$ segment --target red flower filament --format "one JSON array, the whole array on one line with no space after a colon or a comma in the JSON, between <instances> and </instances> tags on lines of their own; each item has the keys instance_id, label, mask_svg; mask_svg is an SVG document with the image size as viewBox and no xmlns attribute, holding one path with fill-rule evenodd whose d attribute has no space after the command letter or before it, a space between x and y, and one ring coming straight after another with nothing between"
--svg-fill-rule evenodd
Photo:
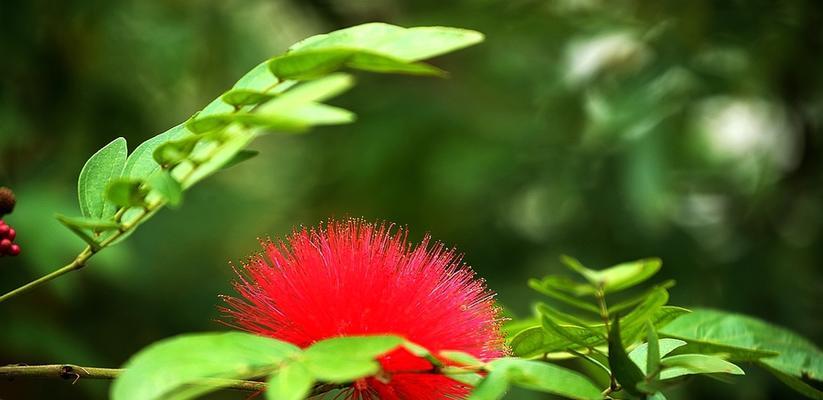
<instances>
[{"instance_id":1,"label":"red flower filament","mask_svg":"<svg viewBox=\"0 0 823 400\"><path fill-rule=\"evenodd\" d=\"M233 320L233 325L254 333L290 342L304 348L319 340L348 335L379 334L397 334L428 349L434 354L441 350L459 350L485 360L505 355L506 350L499 328L499 315L493 301L493 295L453 251L438 243L430 246L428 237L416 248L407 243L405 230L393 233L390 227L373 225L359 220L331 222L324 228L298 231L288 238L288 245L263 242L264 253L251 258L244 266L244 272L234 286L243 298L226 297L229 308L225 310ZM427 372L433 368L430 363L400 348L379 358L386 377L361 379L344 391L349 399L380 399L425 400L462 398L470 391L466 386L442 375Z\"/></svg>"}]
</instances>

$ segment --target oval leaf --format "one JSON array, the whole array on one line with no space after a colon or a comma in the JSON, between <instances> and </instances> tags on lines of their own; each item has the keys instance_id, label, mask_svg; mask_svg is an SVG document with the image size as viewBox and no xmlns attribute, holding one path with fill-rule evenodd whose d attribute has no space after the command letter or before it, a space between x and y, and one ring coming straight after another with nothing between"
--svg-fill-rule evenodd
<instances>
[{"instance_id":1,"label":"oval leaf","mask_svg":"<svg viewBox=\"0 0 823 400\"><path fill-rule=\"evenodd\" d=\"M78 197L82 215L87 218L98 219L107 219L115 214L115 205L107 201L106 194L106 189L111 181L121 176L126 162L127 144L125 138L119 137L102 148L89 158L81 170L78 181Z\"/></svg>"},{"instance_id":2,"label":"oval leaf","mask_svg":"<svg viewBox=\"0 0 823 400\"><path fill-rule=\"evenodd\" d=\"M299 354L300 350L294 345L269 338L238 332L228 333L207 333L182 335L155 343L140 351L127 362L123 374L115 381L110 394L114 400L124 400L189 399L217 389L226 384L216 379L245 379L266 375L285 359Z\"/></svg>"}]
</instances>

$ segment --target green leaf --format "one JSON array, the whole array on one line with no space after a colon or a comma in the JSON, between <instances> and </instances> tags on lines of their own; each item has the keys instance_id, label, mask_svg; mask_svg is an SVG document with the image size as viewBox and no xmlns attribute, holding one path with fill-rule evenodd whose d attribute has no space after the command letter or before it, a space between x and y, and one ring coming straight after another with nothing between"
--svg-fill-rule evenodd
<instances>
[{"instance_id":1,"label":"green leaf","mask_svg":"<svg viewBox=\"0 0 823 400\"><path fill-rule=\"evenodd\" d=\"M485 365L485 363L476 357L468 353L460 351L447 350L439 351L439 355L446 359L454 362L460 365L470 367L479 367Z\"/></svg>"},{"instance_id":2,"label":"green leaf","mask_svg":"<svg viewBox=\"0 0 823 400\"><path fill-rule=\"evenodd\" d=\"M609 314L615 314L620 313L642 302L647 298L655 291L659 288L665 289L669 289L675 285L675 280L667 280L662 283L657 285L638 295L636 295L628 299L611 306L608 309Z\"/></svg>"},{"instance_id":3,"label":"green leaf","mask_svg":"<svg viewBox=\"0 0 823 400\"><path fill-rule=\"evenodd\" d=\"M147 182L148 186L159 194L172 206L178 206L182 200L182 188L179 182L172 177L168 171L164 170L159 170L149 178Z\"/></svg>"},{"instance_id":4,"label":"green leaf","mask_svg":"<svg viewBox=\"0 0 823 400\"><path fill-rule=\"evenodd\" d=\"M126 363L124 372L114 383L111 390L112 400L180 400L189 399L213 391L226 384L219 379L246 379L267 375L283 361L300 353L300 349L293 345L273 339L239 332L228 333L207 333L183 335L160 341L149 346L139 352Z\"/></svg>"},{"instance_id":5,"label":"green leaf","mask_svg":"<svg viewBox=\"0 0 823 400\"><path fill-rule=\"evenodd\" d=\"M500 371L504 371L510 384L527 389L558 395L573 399L602 399L601 390L586 377L574 371L549 363L512 358L501 358L491 362L489 367L493 373Z\"/></svg>"},{"instance_id":6,"label":"green leaf","mask_svg":"<svg viewBox=\"0 0 823 400\"><path fill-rule=\"evenodd\" d=\"M241 106L258 104L275 96L270 92L279 82L278 78L272 74L267 61L259 64L245 75L235 84L233 88L220 97L226 103L235 106Z\"/></svg>"},{"instance_id":7,"label":"green leaf","mask_svg":"<svg viewBox=\"0 0 823 400\"><path fill-rule=\"evenodd\" d=\"M335 73L313 81L302 83L293 87L276 98L261 107L261 112L266 114L266 110L276 110L279 108L290 108L296 105L300 105L313 102L321 102L336 96L346 91L354 85L354 79L351 75L342 73Z\"/></svg>"},{"instance_id":8,"label":"green leaf","mask_svg":"<svg viewBox=\"0 0 823 400\"><path fill-rule=\"evenodd\" d=\"M376 358L393 350L404 343L403 339L397 336L375 336L351 336L328 339L316 343L305 350L304 357L305 365L317 379L329 382L338 383L348 382L364 377L376 374L380 369L380 365Z\"/></svg>"},{"instance_id":9,"label":"green leaf","mask_svg":"<svg viewBox=\"0 0 823 400\"><path fill-rule=\"evenodd\" d=\"M55 218L90 246L92 250L96 251L101 248L99 241L90 234L86 229L92 229L93 232L102 232L108 230L116 229L120 226L113 221L107 220L101 220L82 218L69 217L58 214L57 213Z\"/></svg>"},{"instance_id":10,"label":"green leaf","mask_svg":"<svg viewBox=\"0 0 823 400\"><path fill-rule=\"evenodd\" d=\"M654 327L649 321L646 325L647 333L647 347L646 368L643 372L653 380L657 380L659 376L659 369L661 354L660 356L659 340Z\"/></svg>"},{"instance_id":11,"label":"green leaf","mask_svg":"<svg viewBox=\"0 0 823 400\"><path fill-rule=\"evenodd\" d=\"M805 382L797 377L791 376L777 370L771 368L766 365L760 364L760 366L767 370L780 380L783 383L799 393L809 398L819 400L823 400L823 392Z\"/></svg>"},{"instance_id":12,"label":"green leaf","mask_svg":"<svg viewBox=\"0 0 823 400\"><path fill-rule=\"evenodd\" d=\"M604 329L602 331L595 327L599 323L584 320L574 315L566 313L551 307L543 303L537 305L538 311L545 317L557 323L558 325L563 324L567 324L583 328L591 332L593 335L605 338Z\"/></svg>"},{"instance_id":13,"label":"green leaf","mask_svg":"<svg viewBox=\"0 0 823 400\"><path fill-rule=\"evenodd\" d=\"M423 75L440 76L444 75L444 71L423 63L414 63L367 51L351 48L332 48L295 52L291 52L275 58L270 61L269 67L272 73L284 79L304 80L315 79L345 67L380 73L400 73L414 75Z\"/></svg>"},{"instance_id":14,"label":"green leaf","mask_svg":"<svg viewBox=\"0 0 823 400\"><path fill-rule=\"evenodd\" d=\"M123 207L137 207L144 206L147 192L142 186L142 181L125 178L120 178L110 182L106 191L106 195L109 201L116 205Z\"/></svg>"},{"instance_id":15,"label":"green leaf","mask_svg":"<svg viewBox=\"0 0 823 400\"><path fill-rule=\"evenodd\" d=\"M569 295L559 290L554 289L548 282L535 279L530 279L528 282L529 287L545 295L560 301L564 303L589 312L598 313L600 311L598 307L585 301Z\"/></svg>"},{"instance_id":16,"label":"green leaf","mask_svg":"<svg viewBox=\"0 0 823 400\"><path fill-rule=\"evenodd\" d=\"M562 325L548 316L544 315L541 321L543 330L551 336L559 337L566 340L559 342L567 345L557 350L564 350L567 348L585 348L592 347L605 342L605 337L601 334L595 333L592 329L582 327L575 325Z\"/></svg>"},{"instance_id":17,"label":"green leaf","mask_svg":"<svg viewBox=\"0 0 823 400\"><path fill-rule=\"evenodd\" d=\"M187 159L203 136L194 135L190 135L173 140L169 140L157 146L153 153L153 157L157 164L167 168L172 167Z\"/></svg>"},{"instance_id":18,"label":"green leaf","mask_svg":"<svg viewBox=\"0 0 823 400\"><path fill-rule=\"evenodd\" d=\"M304 399L310 394L314 382L314 378L305 366L298 362L293 362L284 365L279 370L272 374L268 380L268 386L266 392L266 398L270 400L299 400Z\"/></svg>"},{"instance_id":19,"label":"green leaf","mask_svg":"<svg viewBox=\"0 0 823 400\"><path fill-rule=\"evenodd\" d=\"M290 52L336 48L351 48L371 52L406 61L414 61L426 59L467 47L482 41L484 35L475 31L446 27L424 27L404 28L383 23L368 23L365 24L311 37L295 44L290 48Z\"/></svg>"},{"instance_id":20,"label":"green leaf","mask_svg":"<svg viewBox=\"0 0 823 400\"><path fill-rule=\"evenodd\" d=\"M199 114L186 123L187 128L196 133L201 134L218 131L226 127L235 122L244 124L247 127L261 127L272 130L276 130L286 132L301 132L306 130L311 125L290 115L285 109L281 111L273 111L263 114L259 112L253 113L242 112L223 114L215 114L205 115Z\"/></svg>"},{"instance_id":21,"label":"green leaf","mask_svg":"<svg viewBox=\"0 0 823 400\"><path fill-rule=\"evenodd\" d=\"M84 229L89 229L97 231L115 230L119 228L119 224L115 221L80 217L70 217L59 214L55 215L59 221L68 227L74 227Z\"/></svg>"},{"instance_id":22,"label":"green leaf","mask_svg":"<svg viewBox=\"0 0 823 400\"><path fill-rule=\"evenodd\" d=\"M623 327L622 334L625 346L628 346L640 340L646 334L645 330L646 322L652 319L658 312L668 301L669 295L665 289L658 287L649 294L649 296L621 320Z\"/></svg>"},{"instance_id":23,"label":"green leaf","mask_svg":"<svg viewBox=\"0 0 823 400\"><path fill-rule=\"evenodd\" d=\"M667 368L662 371L660 377L663 380L671 379L688 374L704 374L723 373L737 375L744 375L744 371L734 364L715 356L700 354L682 354L663 358L660 362L663 366Z\"/></svg>"},{"instance_id":24,"label":"green leaf","mask_svg":"<svg viewBox=\"0 0 823 400\"><path fill-rule=\"evenodd\" d=\"M660 259L655 258L645 259L624 263L599 271L584 267L578 260L564 255L560 260L571 269L579 273L595 287L601 287L605 293L611 293L623 290L634 286L646 280L658 272L662 264Z\"/></svg>"},{"instance_id":25,"label":"green leaf","mask_svg":"<svg viewBox=\"0 0 823 400\"><path fill-rule=\"evenodd\" d=\"M641 395L642 391L637 386L639 382L643 381L644 375L639 368L628 356L621 339L620 320L615 318L610 329L608 344L608 358L610 368L615 378L627 392L636 395Z\"/></svg>"},{"instance_id":26,"label":"green leaf","mask_svg":"<svg viewBox=\"0 0 823 400\"><path fill-rule=\"evenodd\" d=\"M240 163L246 161L255 157L259 155L259 151L251 150L241 150L225 164L222 167L222 169L227 169Z\"/></svg>"},{"instance_id":27,"label":"green leaf","mask_svg":"<svg viewBox=\"0 0 823 400\"><path fill-rule=\"evenodd\" d=\"M177 139L190 134L186 129L184 124L180 124L162 133L143 142L129 155L122 173L122 177L134 179L145 179L161 168L154 158L154 152L159 146L168 141Z\"/></svg>"},{"instance_id":28,"label":"green leaf","mask_svg":"<svg viewBox=\"0 0 823 400\"><path fill-rule=\"evenodd\" d=\"M647 367L648 351L648 343L643 343L629 353L629 357L641 370L645 375L650 371ZM659 358L668 354L678 348L687 344L686 342L681 340L668 338L658 339L658 347L659 351L658 360Z\"/></svg>"},{"instance_id":29,"label":"green leaf","mask_svg":"<svg viewBox=\"0 0 823 400\"><path fill-rule=\"evenodd\" d=\"M505 370L502 369L498 370L491 370L479 384L477 384L466 400L497 400L503 398L509 387L507 374Z\"/></svg>"},{"instance_id":30,"label":"green leaf","mask_svg":"<svg viewBox=\"0 0 823 400\"><path fill-rule=\"evenodd\" d=\"M823 353L816 345L802 337L786 329L749 316L707 309L699 309L690 314L681 316L659 332L664 335L684 340L699 347L700 352L720 352L729 354L731 360L746 361L757 361L789 376L808 378L818 381L823 380Z\"/></svg>"},{"instance_id":31,"label":"green leaf","mask_svg":"<svg viewBox=\"0 0 823 400\"><path fill-rule=\"evenodd\" d=\"M105 219L114 215L116 211L114 205L109 203L106 198L106 189L110 182L121 176L126 162L127 144L125 138L119 137L99 150L89 158L81 170L78 181L78 195L81 212L84 217L95 219Z\"/></svg>"},{"instance_id":32,"label":"green leaf","mask_svg":"<svg viewBox=\"0 0 823 400\"><path fill-rule=\"evenodd\" d=\"M547 319L544 326L534 326L520 330L513 338L510 345L515 355L522 357L530 357L546 353L562 352L568 349L591 347L606 344L605 338L593 334L587 329L569 325L562 325ZM669 306L664 306L656 309L652 314L649 320L659 329L689 311L679 307ZM637 314L623 327L623 331L633 336L642 335L645 322ZM627 317L624 317L622 321L626 321ZM602 324L596 326L602 327Z\"/></svg>"},{"instance_id":33,"label":"green leaf","mask_svg":"<svg viewBox=\"0 0 823 400\"><path fill-rule=\"evenodd\" d=\"M249 144L255 138L255 132L250 130L236 129L230 129L228 132L229 139L219 145L219 146L204 163L200 164L188 177L185 181L181 183L184 189L191 187L195 183L219 170Z\"/></svg>"}]
</instances>

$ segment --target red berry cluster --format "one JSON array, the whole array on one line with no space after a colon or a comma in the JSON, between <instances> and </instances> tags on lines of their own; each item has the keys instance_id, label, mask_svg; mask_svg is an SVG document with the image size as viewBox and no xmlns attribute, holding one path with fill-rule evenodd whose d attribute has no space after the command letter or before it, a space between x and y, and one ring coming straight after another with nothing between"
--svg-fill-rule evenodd
<instances>
[{"instance_id":1,"label":"red berry cluster","mask_svg":"<svg viewBox=\"0 0 823 400\"><path fill-rule=\"evenodd\" d=\"M20 254L20 246L14 242L16 235L16 231L1 219L0 220L0 257L7 255L14 256ZM13 211L15 204L15 197L13 192L8 187L0 187L0 218Z\"/></svg>"},{"instance_id":2,"label":"red berry cluster","mask_svg":"<svg viewBox=\"0 0 823 400\"><path fill-rule=\"evenodd\" d=\"M20 246L13 242L16 236L16 232L15 229L6 224L3 220L0 220L0 257L7 255L13 256L17 256L20 252Z\"/></svg>"}]
</instances>

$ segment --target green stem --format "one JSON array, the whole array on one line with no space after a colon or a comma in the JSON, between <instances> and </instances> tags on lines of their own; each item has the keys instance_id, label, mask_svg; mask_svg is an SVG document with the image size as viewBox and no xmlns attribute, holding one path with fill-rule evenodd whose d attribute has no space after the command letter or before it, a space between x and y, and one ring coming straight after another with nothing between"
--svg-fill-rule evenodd
<instances>
[{"instance_id":1,"label":"green stem","mask_svg":"<svg viewBox=\"0 0 823 400\"><path fill-rule=\"evenodd\" d=\"M605 325L607 342L611 341L610 334L610 317L605 297L605 291L602 286L597 289L595 295L600 311L600 315ZM611 393L620 390L620 387L611 369L609 373L610 382L610 386L603 391L603 396L606 397Z\"/></svg>"},{"instance_id":2,"label":"green stem","mask_svg":"<svg viewBox=\"0 0 823 400\"><path fill-rule=\"evenodd\" d=\"M136 216L134 220L117 231L100 243L98 248L94 249L89 245L70 263L54 271L0 296L0 303L19 295L26 293L39 287L61 276L84 267L87 261L95 254L112 243L123 235L136 227L145 218L153 212L163 206L165 202L159 202L149 206ZM119 211L115 215L119 218L123 213Z\"/></svg>"},{"instance_id":3,"label":"green stem","mask_svg":"<svg viewBox=\"0 0 823 400\"><path fill-rule=\"evenodd\" d=\"M158 201L144 208L131 222L124 225L112 235L105 240L97 244L92 240L92 245L88 246L70 263L52 272L15 289L0 296L0 303L14 297L30 291L39 287L50 281L68 273L79 269L83 267L88 259L98 252L114 242L123 235L138 226L146 218L165 205L165 201ZM179 180L182 186L186 187L186 182L197 169L199 163L194 163L194 167L183 176ZM114 216L114 220L119 223L127 210L125 207L118 210ZM279 81L267 88L266 92L276 89L278 85L284 84L288 81ZM207 155L207 159L214 155L216 148ZM234 110L234 112L242 111L242 108Z\"/></svg>"}]
</instances>

